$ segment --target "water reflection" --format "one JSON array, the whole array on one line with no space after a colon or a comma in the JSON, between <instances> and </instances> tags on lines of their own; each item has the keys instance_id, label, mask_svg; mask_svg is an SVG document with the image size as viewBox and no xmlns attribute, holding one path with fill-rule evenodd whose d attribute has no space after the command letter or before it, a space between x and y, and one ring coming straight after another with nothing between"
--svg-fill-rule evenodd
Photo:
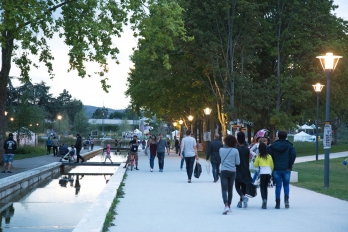
<instances>
[{"instance_id":1,"label":"water reflection","mask_svg":"<svg viewBox=\"0 0 348 232\"><path fill-rule=\"evenodd\" d=\"M13 217L15 210L14 206L12 205L14 204L11 204L3 210L1 212L0 229L1 227L2 229L2 223L4 217L5 220L5 227L8 223L9 225L12 217ZM0 230L2 231L1 229Z\"/></svg>"},{"instance_id":2,"label":"water reflection","mask_svg":"<svg viewBox=\"0 0 348 232\"><path fill-rule=\"evenodd\" d=\"M36 186L37 188L22 192L0 201L0 210L1 214L0 227L0 232L4 229L7 231L24 231L29 232L33 231L37 232L42 231L72 231L93 202L108 182L112 175L106 174L105 169L98 175L86 175L84 169L82 173L75 173L77 168L72 168L70 173L57 176L53 179L44 181ZM98 171L93 169L100 169L100 167L88 167L90 172L98 174ZM101 161L104 157L98 157L93 158ZM71 217L71 215L79 215L82 217ZM118 167L106 167L116 170ZM80 190L83 185L83 191ZM69 212L68 214L63 212Z\"/></svg>"}]
</instances>

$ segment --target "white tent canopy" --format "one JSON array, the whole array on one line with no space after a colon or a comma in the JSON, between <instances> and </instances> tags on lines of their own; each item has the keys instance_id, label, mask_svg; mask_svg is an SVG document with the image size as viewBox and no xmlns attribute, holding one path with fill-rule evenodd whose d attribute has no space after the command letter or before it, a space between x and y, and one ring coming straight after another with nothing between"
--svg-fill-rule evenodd
<instances>
[{"instance_id":1,"label":"white tent canopy","mask_svg":"<svg viewBox=\"0 0 348 232\"><path fill-rule=\"evenodd\" d=\"M18 142L22 145L30 145L34 146L37 142L37 138L36 134L32 131L25 127L23 127L18 130L14 132L13 131L14 139L18 144L17 138L17 134L19 134L19 136L18 136L20 141Z\"/></svg>"},{"instance_id":2,"label":"white tent canopy","mask_svg":"<svg viewBox=\"0 0 348 232\"><path fill-rule=\"evenodd\" d=\"M302 131L302 132L299 133L294 135L294 142L299 141L306 141L307 139L312 137L312 136Z\"/></svg>"}]
</instances>

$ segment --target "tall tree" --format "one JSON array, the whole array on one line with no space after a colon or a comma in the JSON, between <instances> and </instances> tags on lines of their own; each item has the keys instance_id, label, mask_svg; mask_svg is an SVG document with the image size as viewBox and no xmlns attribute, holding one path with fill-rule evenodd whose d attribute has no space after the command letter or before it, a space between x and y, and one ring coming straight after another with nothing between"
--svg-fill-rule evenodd
<instances>
[{"instance_id":1,"label":"tall tree","mask_svg":"<svg viewBox=\"0 0 348 232\"><path fill-rule=\"evenodd\" d=\"M123 1L111 0L49 0L45 1L28 0L24 1L0 1L0 39L2 58L2 64L0 74L0 121L5 121L4 115L6 100L6 88L12 62L20 68L21 73L20 77L22 81L29 81L29 73L31 66L38 67L38 64L31 60L30 55L36 56L45 66L50 77L54 78L52 62L54 58L47 41L57 35L64 40L65 44L69 47L69 71L76 70L79 77L91 76L86 71L86 62L97 62L101 68L93 71L101 76L101 87L107 92L109 87L107 82L108 58L118 63L117 58L118 48L113 45L112 39L122 33L122 24L126 22L130 13L130 22L134 25L134 29L142 25L142 21L146 19L148 15L147 6L171 4L172 0L161 0L157 1L149 0L127 0ZM177 4L175 11L164 11L163 17L172 21L171 27L160 33L174 35L170 31L181 30L180 21L180 8ZM0 123L0 141L5 141L5 130L4 125ZM0 159L3 154L0 150ZM167 45L171 46L169 41Z\"/></svg>"}]
</instances>

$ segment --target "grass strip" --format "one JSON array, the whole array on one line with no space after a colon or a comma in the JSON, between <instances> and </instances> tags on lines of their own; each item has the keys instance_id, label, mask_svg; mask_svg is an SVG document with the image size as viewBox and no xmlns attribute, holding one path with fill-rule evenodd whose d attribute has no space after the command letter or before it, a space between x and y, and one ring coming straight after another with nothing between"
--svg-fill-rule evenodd
<instances>
[{"instance_id":1,"label":"grass strip","mask_svg":"<svg viewBox=\"0 0 348 232\"><path fill-rule=\"evenodd\" d=\"M103 232L107 232L110 226L114 226L114 224L112 223L115 218L115 215L117 215L116 208L117 204L120 202L119 199L120 198L124 198L125 193L123 188L125 185L124 180L126 179L127 175L128 174L125 174L121 183L117 191L116 197L114 199L106 216L103 227Z\"/></svg>"},{"instance_id":2,"label":"grass strip","mask_svg":"<svg viewBox=\"0 0 348 232\"><path fill-rule=\"evenodd\" d=\"M345 158L338 158L334 159L330 159L329 188L324 190L324 160L314 161L302 163L295 164L293 170L294 171L298 172L298 183L291 183L295 186L304 188L320 193L337 198L348 201L348 193L347 189L348 187L346 179L348 175L348 166L341 164Z\"/></svg>"}]
</instances>

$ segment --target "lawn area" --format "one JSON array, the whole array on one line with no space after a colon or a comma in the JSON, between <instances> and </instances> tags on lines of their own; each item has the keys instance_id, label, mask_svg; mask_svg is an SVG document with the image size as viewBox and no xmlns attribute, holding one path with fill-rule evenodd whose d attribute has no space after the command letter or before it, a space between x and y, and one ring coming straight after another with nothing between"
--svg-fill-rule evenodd
<instances>
[{"instance_id":1,"label":"lawn area","mask_svg":"<svg viewBox=\"0 0 348 232\"><path fill-rule=\"evenodd\" d=\"M41 146L34 147L32 146L19 146L15 152L15 158L16 160L20 160L22 159L34 157L46 155L47 153L47 151L45 147Z\"/></svg>"},{"instance_id":2,"label":"lawn area","mask_svg":"<svg viewBox=\"0 0 348 232\"><path fill-rule=\"evenodd\" d=\"M297 157L312 155L315 155L315 143L307 142L295 142L293 144L296 151ZM331 150L330 148L330 153L332 153L346 151L348 150L348 144L338 144L336 145L332 145ZM319 142L318 151L319 154L324 154L324 151L322 142Z\"/></svg>"},{"instance_id":3,"label":"lawn area","mask_svg":"<svg viewBox=\"0 0 348 232\"><path fill-rule=\"evenodd\" d=\"M335 159L330 159L330 176L329 189L324 189L324 160L308 162L295 164L293 171L298 171L298 178L299 178L297 183L292 183L293 185L311 190L327 195L344 200L348 201L348 183L346 178L348 177L348 165L343 165L342 163L345 158L339 158Z\"/></svg>"}]
</instances>

